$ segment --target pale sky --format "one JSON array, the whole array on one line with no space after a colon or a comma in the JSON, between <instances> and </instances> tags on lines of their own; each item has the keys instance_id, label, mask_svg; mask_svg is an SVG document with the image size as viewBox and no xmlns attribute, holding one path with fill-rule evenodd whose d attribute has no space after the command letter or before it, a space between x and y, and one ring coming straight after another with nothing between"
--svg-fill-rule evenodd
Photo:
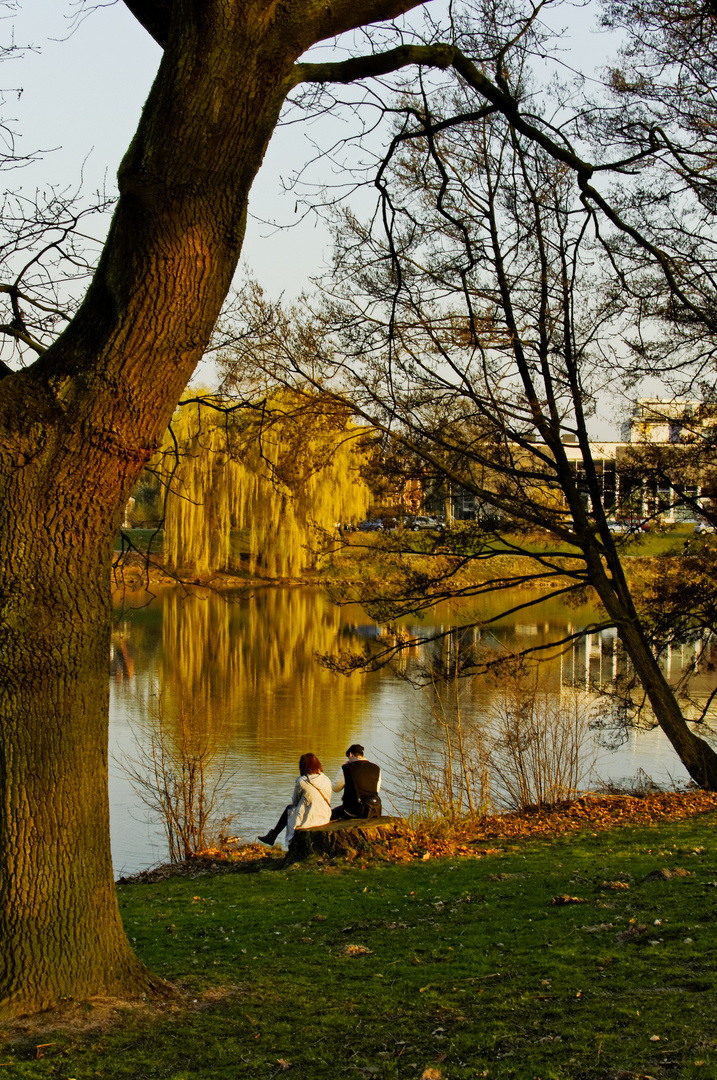
<instances>
[{"instance_id":1,"label":"pale sky","mask_svg":"<svg viewBox=\"0 0 717 1080\"><path fill-rule=\"evenodd\" d=\"M45 151L42 161L23 170L5 174L3 187L32 193L39 185L76 186L81 178L88 193L105 183L113 191L117 168L134 131L160 59L160 49L120 2L92 11L73 31L71 17L77 6L70 0L25 0L17 14L1 23L5 43L13 29L16 45L31 44L37 48L4 64L2 85L7 88L5 113L18 135L17 152ZM272 230L251 220L244 251L253 272L275 292L295 294L320 267L329 236L312 222L271 236ZM251 204L261 217L294 222L295 196L282 190L281 174L288 174L300 154L311 153L309 136L297 127L277 131L252 194Z\"/></svg>"},{"instance_id":2,"label":"pale sky","mask_svg":"<svg viewBox=\"0 0 717 1080\"><path fill-rule=\"evenodd\" d=\"M33 194L37 187L76 188L80 183L87 194L104 185L113 192L118 164L131 138L160 59L160 50L121 2L107 2L74 24L71 18L82 6L80 0L0 0L4 42L33 47L4 63L2 85L6 88L4 114L17 135L17 153L43 152L41 160L23 169L4 173L4 188ZM250 215L242 262L274 298L283 292L289 299L310 286L310 275L320 273L330 256L330 236L326 225L312 217L288 229L277 231L263 223L269 219L285 224L297 222L295 193L284 191L281 178L288 178L299 161L315 156L314 139L318 137L327 145L342 132L342 120L325 116L319 123L290 125L276 130L250 199ZM573 26L562 57L564 61L589 59L593 66L607 55L608 42L591 29L596 8L577 5L572 9ZM563 22L571 9L561 8L558 18ZM97 220L96 234L103 229ZM329 183L333 174L327 165Z\"/></svg>"},{"instance_id":3,"label":"pale sky","mask_svg":"<svg viewBox=\"0 0 717 1080\"><path fill-rule=\"evenodd\" d=\"M46 151L43 161L19 173L6 174L4 187L30 190L46 184L77 185L81 176L88 192L105 183L113 189L117 167L132 135L160 59L160 50L121 2L108 2L89 13L73 28L72 16L81 8L81 0L16 0L1 0L3 40L36 47L4 64L2 86L22 89L21 95L7 92L5 112L19 136L17 146L19 152ZM250 221L244 258L273 295L285 289L290 295L298 292L310 273L320 269L329 241L328 234L312 220L274 236L268 227ZM313 156L315 126L303 124L277 129L252 193L250 208L259 218L277 220L284 224L296 222L295 194L284 192L280 178L289 176L299 159ZM575 6L570 41L575 54L594 60L606 51L600 37L590 29L596 8ZM326 129L336 119L321 120L322 140L327 142ZM555 19L566 20L564 7ZM420 19L420 11L409 17Z\"/></svg>"}]
</instances>

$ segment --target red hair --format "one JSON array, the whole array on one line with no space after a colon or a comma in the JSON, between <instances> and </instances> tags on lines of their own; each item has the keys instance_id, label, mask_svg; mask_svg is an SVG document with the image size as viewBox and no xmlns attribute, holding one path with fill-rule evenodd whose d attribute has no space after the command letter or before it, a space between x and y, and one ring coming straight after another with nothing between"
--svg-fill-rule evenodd
<instances>
[{"instance_id":1,"label":"red hair","mask_svg":"<svg viewBox=\"0 0 717 1080\"><path fill-rule=\"evenodd\" d=\"M313 753L308 753L301 756L299 764L300 775L304 775L317 774L322 772L322 765L318 758Z\"/></svg>"}]
</instances>

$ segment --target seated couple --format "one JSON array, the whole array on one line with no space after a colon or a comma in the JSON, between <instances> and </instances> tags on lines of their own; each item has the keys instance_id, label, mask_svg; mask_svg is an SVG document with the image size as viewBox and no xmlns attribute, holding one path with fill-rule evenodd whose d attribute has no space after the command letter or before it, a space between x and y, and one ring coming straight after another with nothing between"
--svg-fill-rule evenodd
<instances>
[{"instance_id":1,"label":"seated couple","mask_svg":"<svg viewBox=\"0 0 717 1080\"><path fill-rule=\"evenodd\" d=\"M327 824L330 820L373 817L381 816L382 808L378 792L381 786L381 768L364 758L364 748L359 744L352 744L346 752L347 762L340 769L332 785L323 771L319 759L313 754L303 754L299 763L300 774L295 783L292 801L283 811L275 827L257 838L262 842L272 847L281 832L286 828L286 844L290 843L296 829L306 828ZM331 792L342 792L342 803L331 810Z\"/></svg>"}]
</instances>

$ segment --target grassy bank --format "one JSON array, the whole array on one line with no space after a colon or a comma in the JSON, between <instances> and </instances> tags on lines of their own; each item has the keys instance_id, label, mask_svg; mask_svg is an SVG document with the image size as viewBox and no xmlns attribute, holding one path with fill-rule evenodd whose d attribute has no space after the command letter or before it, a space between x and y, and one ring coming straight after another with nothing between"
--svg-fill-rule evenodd
<instances>
[{"instance_id":1,"label":"grassy bank","mask_svg":"<svg viewBox=\"0 0 717 1080\"><path fill-rule=\"evenodd\" d=\"M351 533L347 538L347 545L319 564L319 573L327 582L335 584L341 581L378 583L397 581L406 570L431 576L450 573L456 587L492 579L519 578L533 573L539 574L544 567L525 556L575 550L544 533L529 533L497 539L483 549L477 540L448 533L446 541L435 534L417 533ZM679 558L685 553L685 543L692 544L692 554L702 545L713 546L713 537L694 538L694 526L674 526L664 533L655 531L616 538L628 577L639 576L648 571L653 559L664 557ZM461 566L456 566L456 556L465 559ZM548 580L552 587L556 587L556 578ZM548 582L535 580L538 585L547 586ZM453 554L446 554L445 547L449 547Z\"/></svg>"},{"instance_id":2,"label":"grassy bank","mask_svg":"<svg viewBox=\"0 0 717 1080\"><path fill-rule=\"evenodd\" d=\"M344 535L344 546L338 557L342 559L361 559L364 553L376 557L386 545L395 545L419 555L432 551L437 537L434 533L363 533L355 532ZM656 531L618 538L619 545L626 556L649 557L667 554L681 555L685 540L691 541L694 537L694 525L676 525L663 532ZM517 545L527 552L542 552L548 547L566 547L544 533L512 535L508 534L504 538L507 554L512 553L513 545ZM128 529L123 532L137 551L145 551L149 549L156 554L161 554L163 549L163 530L151 529ZM244 529L232 531L232 551L236 557L249 554L249 531ZM122 538L118 537L115 543L115 551L122 551ZM501 542L496 541L496 548L501 548ZM707 542L711 544L711 538L707 536ZM448 532L447 537L450 542L451 536ZM454 538L459 545L461 540Z\"/></svg>"},{"instance_id":3,"label":"grassy bank","mask_svg":"<svg viewBox=\"0 0 717 1080\"><path fill-rule=\"evenodd\" d=\"M659 819L649 809L629 825L606 827L606 816L509 829L461 839L468 856L434 857L427 838L424 853L409 861L284 867L277 858L240 866L222 865L196 876L119 885L119 901L127 930L143 960L186 994L185 1000L130 1008L114 1002L67 1006L62 1024L56 1015L4 1031L0 1069L5 1076L43 1078L130 1078L134 1080L295 1076L319 1080L343 1076L362 1080L487 1078L618 1080L717 1076L717 835L714 802L711 809L678 821Z\"/></svg>"},{"instance_id":4,"label":"grassy bank","mask_svg":"<svg viewBox=\"0 0 717 1080\"><path fill-rule=\"evenodd\" d=\"M370 590L401 580L406 571L431 576L450 573L457 588L494 578L511 578L540 572L541 566L514 552L513 543L525 553L546 553L551 549L572 550L543 534L530 534L505 538L493 546L496 553L489 559L478 557L479 545L467 542L462 551L459 540L458 554L478 556L456 569L454 557L444 552L441 539L434 534L418 533L350 533L345 538L345 546L320 559L315 569L306 569L297 579L267 579L259 571L251 571L248 559L248 530L236 530L232 535L232 548L235 564L231 572L219 571L195 581L197 571L187 566L178 573L166 572L163 566L163 533L152 530L133 529L126 532L133 549L116 571L115 582L118 592L125 586L139 589L147 583L170 585L177 582L207 584L219 589L232 588L249 583L346 585ZM676 527L663 534L655 532L620 539L620 548L628 578L633 579L651 571L650 560L662 556L682 557L686 540L692 543L693 525ZM712 536L694 543L715 545ZM118 538L114 550L122 551L122 541ZM149 564L141 553L149 553Z\"/></svg>"}]
</instances>

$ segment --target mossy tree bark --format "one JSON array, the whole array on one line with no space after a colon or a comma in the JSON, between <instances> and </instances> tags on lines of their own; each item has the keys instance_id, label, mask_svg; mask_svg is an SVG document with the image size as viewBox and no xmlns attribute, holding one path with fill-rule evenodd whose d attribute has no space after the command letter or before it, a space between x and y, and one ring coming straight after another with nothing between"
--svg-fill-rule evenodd
<instances>
[{"instance_id":1,"label":"mossy tree bark","mask_svg":"<svg viewBox=\"0 0 717 1080\"><path fill-rule=\"evenodd\" d=\"M390 18L417 5L421 0L288 0L280 6L265 0L130 0L128 6L165 49L159 72L119 174L120 197L102 258L83 304L65 333L33 366L0 380L0 943L0 1018L43 1009L66 997L143 994L158 985L131 952L118 915L110 861L107 788L107 746L110 559L122 509L141 468L152 453L207 342L236 267L242 243L248 195L286 94L296 82L294 62L314 42L374 20Z\"/></svg>"}]
</instances>

